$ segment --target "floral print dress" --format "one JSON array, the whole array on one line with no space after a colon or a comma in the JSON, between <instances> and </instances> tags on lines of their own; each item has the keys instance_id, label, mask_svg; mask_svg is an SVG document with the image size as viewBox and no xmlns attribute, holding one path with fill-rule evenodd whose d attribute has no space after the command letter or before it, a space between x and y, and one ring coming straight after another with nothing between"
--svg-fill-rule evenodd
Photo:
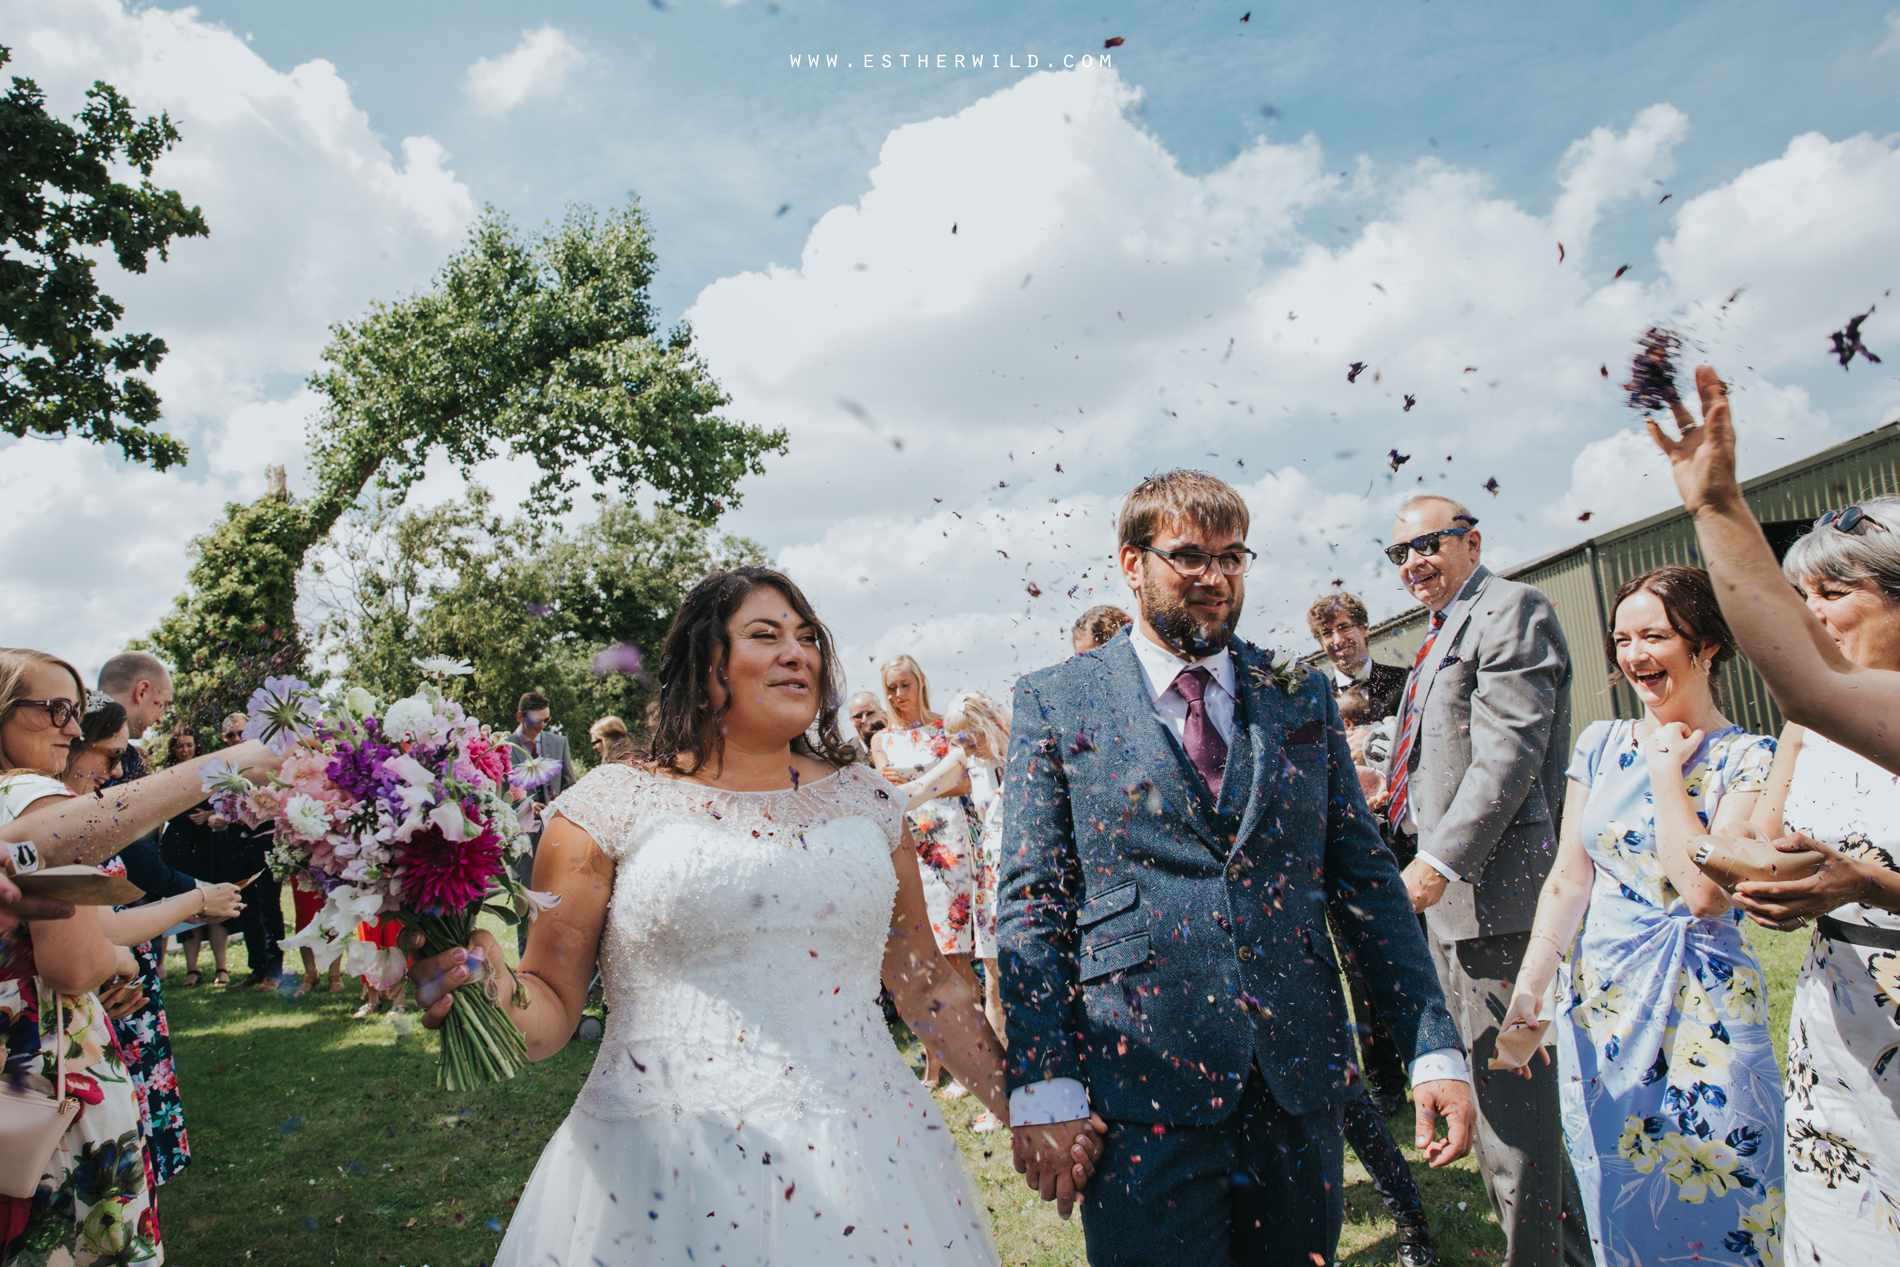
<instances>
[{"instance_id":1,"label":"floral print dress","mask_svg":"<svg viewBox=\"0 0 1900 1267\"><path fill-rule=\"evenodd\" d=\"M115 1267L157 1267L164 1259L146 1148L146 1128L139 1098L97 995L63 996L63 1009L40 987L30 934L23 924L0 936L0 1026L4 1026L6 1075L9 1081L38 1078L50 1089L56 1073L56 1044L65 1044L67 1088L80 1101L81 1111L54 1151L33 1198L0 1198L0 1265L7 1267L77 1267L94 1264ZM17 775L0 783L0 822L9 821L39 797L64 793L64 785L40 775ZM101 870L123 875L123 865L113 858ZM56 1018L63 1012L64 1028L58 1030Z\"/></svg>"},{"instance_id":2,"label":"floral print dress","mask_svg":"<svg viewBox=\"0 0 1900 1267\"><path fill-rule=\"evenodd\" d=\"M977 858L976 839L972 827L974 812L967 798L945 796L926 802L906 815L918 851L926 905L940 950L945 954L971 955L973 948L973 919ZM949 741L940 718L916 726L884 731L884 752L890 766L913 777L935 767L949 752Z\"/></svg>"},{"instance_id":3,"label":"floral print dress","mask_svg":"<svg viewBox=\"0 0 1900 1267\"><path fill-rule=\"evenodd\" d=\"M1787 1118L1787 1235L1790 1263L1864 1266L1900 1261L1900 914L1851 903L1830 913L1855 942L1827 936L1817 927L1794 992L1788 1041ZM1803 735L1784 816L1786 826L1889 869L1900 870L1900 779L1810 730Z\"/></svg>"},{"instance_id":4,"label":"floral print dress","mask_svg":"<svg viewBox=\"0 0 1900 1267\"><path fill-rule=\"evenodd\" d=\"M1770 1040L1764 976L1742 935L1739 910L1702 920L1691 914L1663 870L1658 852L1649 771L1629 720L1593 723L1580 738L1568 776L1591 788L1582 815L1582 838L1596 869L1590 903L1566 982L1560 983L1557 1037L1563 1125L1599 1267L1620 1267L1692 1261L1774 1267L1783 1261L1782 1082ZM1704 825L1713 820L1723 795L1762 790L1772 763L1773 740L1732 727L1707 737L1684 772L1685 788Z\"/></svg>"}]
</instances>

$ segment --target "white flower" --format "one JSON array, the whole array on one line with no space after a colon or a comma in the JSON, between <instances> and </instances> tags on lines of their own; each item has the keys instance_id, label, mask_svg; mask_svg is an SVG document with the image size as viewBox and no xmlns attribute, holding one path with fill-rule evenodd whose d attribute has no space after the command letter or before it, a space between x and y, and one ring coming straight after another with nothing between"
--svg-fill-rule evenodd
<instances>
[{"instance_id":1,"label":"white flower","mask_svg":"<svg viewBox=\"0 0 1900 1267\"><path fill-rule=\"evenodd\" d=\"M474 669L472 663L466 660L443 656L432 656L428 657L412 658L412 662L426 675L438 677L473 675Z\"/></svg>"},{"instance_id":2,"label":"white flower","mask_svg":"<svg viewBox=\"0 0 1900 1267\"><path fill-rule=\"evenodd\" d=\"M540 914L552 909L561 903L561 895L551 892L546 892L523 888L520 897L515 899L514 904L517 914L532 920Z\"/></svg>"},{"instance_id":3,"label":"white flower","mask_svg":"<svg viewBox=\"0 0 1900 1267\"><path fill-rule=\"evenodd\" d=\"M354 716L359 719L373 715L377 707L377 700L371 693L359 686L349 688L344 695L344 706Z\"/></svg>"},{"instance_id":4,"label":"white flower","mask_svg":"<svg viewBox=\"0 0 1900 1267\"><path fill-rule=\"evenodd\" d=\"M393 740L418 740L428 737L434 729L437 714L434 706L418 696L411 696L391 704L382 720L382 732Z\"/></svg>"},{"instance_id":5,"label":"white flower","mask_svg":"<svg viewBox=\"0 0 1900 1267\"><path fill-rule=\"evenodd\" d=\"M344 970L351 975L362 977L371 987L380 990L389 990L402 981L407 969L407 957L402 950L394 948L385 949L360 940L352 940L348 945L344 961Z\"/></svg>"},{"instance_id":6,"label":"white flower","mask_svg":"<svg viewBox=\"0 0 1900 1267\"><path fill-rule=\"evenodd\" d=\"M329 834L330 824L323 802L306 794L300 793L291 797L285 805L283 812L285 820L295 835L304 840L320 840Z\"/></svg>"},{"instance_id":7,"label":"white flower","mask_svg":"<svg viewBox=\"0 0 1900 1267\"><path fill-rule=\"evenodd\" d=\"M428 816L428 821L439 829L444 839L451 841L460 841L470 838L469 823L458 804L452 801L446 801L432 810Z\"/></svg>"}]
</instances>

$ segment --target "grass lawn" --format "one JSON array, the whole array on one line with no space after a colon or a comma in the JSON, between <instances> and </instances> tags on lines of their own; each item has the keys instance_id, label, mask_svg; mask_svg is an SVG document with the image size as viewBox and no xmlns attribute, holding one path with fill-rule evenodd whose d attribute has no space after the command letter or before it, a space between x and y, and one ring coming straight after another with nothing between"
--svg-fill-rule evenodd
<instances>
[{"instance_id":1,"label":"grass lawn","mask_svg":"<svg viewBox=\"0 0 1900 1267\"><path fill-rule=\"evenodd\" d=\"M286 1267L334 1263L438 1267L474 1267L491 1262L513 1207L547 1138L566 1115L593 1061L595 1045L576 1042L513 1082L454 1096L435 1088L436 1038L405 1018L352 1021L357 987L294 1000L243 989L185 988L176 953L168 961L166 998L193 1155L192 1165L162 1190L159 1207L169 1262L186 1266L254 1262ZM1003 1263L1053 1267L1085 1263L1079 1222L1065 1223L1026 1190L1011 1164L1007 1136L968 1131L979 1106L968 1098L943 1107L992 1224ZM1415 1165L1446 1263L1496 1261L1504 1244L1471 1159L1437 1172L1424 1169L1410 1146L1411 1121L1400 1115L1392 1127ZM1395 1262L1394 1231L1364 1171L1347 1151L1346 1224L1339 1253L1344 1265ZM1809 935L1768 933L1748 927L1767 974L1777 1055L1784 1060L1789 999ZM232 942L233 979L247 972L240 942Z\"/></svg>"}]
</instances>

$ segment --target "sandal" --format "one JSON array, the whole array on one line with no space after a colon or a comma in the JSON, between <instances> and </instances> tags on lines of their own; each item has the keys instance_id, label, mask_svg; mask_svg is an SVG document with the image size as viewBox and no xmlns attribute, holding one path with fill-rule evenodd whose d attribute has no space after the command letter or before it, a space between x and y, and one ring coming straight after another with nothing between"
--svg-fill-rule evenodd
<instances>
[{"instance_id":1,"label":"sandal","mask_svg":"<svg viewBox=\"0 0 1900 1267\"><path fill-rule=\"evenodd\" d=\"M198 970L190 970L185 975L183 982L184 987L194 987L200 984L203 975Z\"/></svg>"},{"instance_id":2,"label":"sandal","mask_svg":"<svg viewBox=\"0 0 1900 1267\"><path fill-rule=\"evenodd\" d=\"M376 1008L380 1000L372 999L364 1004L352 1014L352 1019L369 1019L375 1015Z\"/></svg>"},{"instance_id":3,"label":"sandal","mask_svg":"<svg viewBox=\"0 0 1900 1267\"><path fill-rule=\"evenodd\" d=\"M218 969L215 973L212 985L217 986L229 987L230 983L230 979L229 972L225 969Z\"/></svg>"},{"instance_id":4,"label":"sandal","mask_svg":"<svg viewBox=\"0 0 1900 1267\"><path fill-rule=\"evenodd\" d=\"M970 1094L969 1089L954 1079L950 1083L937 1093L938 1098L947 1101L952 1101L966 1097Z\"/></svg>"},{"instance_id":5,"label":"sandal","mask_svg":"<svg viewBox=\"0 0 1900 1267\"><path fill-rule=\"evenodd\" d=\"M286 996L291 999L301 998L312 992L315 984L315 978L310 976L303 976L297 986Z\"/></svg>"}]
</instances>

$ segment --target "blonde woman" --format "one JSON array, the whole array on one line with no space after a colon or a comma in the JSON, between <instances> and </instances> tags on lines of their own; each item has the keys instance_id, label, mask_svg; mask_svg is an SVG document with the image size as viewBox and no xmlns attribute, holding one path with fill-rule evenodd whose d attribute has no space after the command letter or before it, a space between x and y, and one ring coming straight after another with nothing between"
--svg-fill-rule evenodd
<instances>
[{"instance_id":1,"label":"blonde woman","mask_svg":"<svg viewBox=\"0 0 1900 1267\"><path fill-rule=\"evenodd\" d=\"M910 806L906 817L920 857L924 894L935 940L944 958L974 991L977 979L969 958L974 950L972 911L975 898L975 854L974 811L968 800L972 784L967 775L923 802ZM901 786L930 771L950 755L952 745L940 714L930 709L927 678L915 658L901 654L879 666L890 727L872 736L871 764L892 784ZM934 1088L941 1074L936 1054L927 1051L923 1082ZM968 1094L960 1084L953 1081L945 1091L946 1099Z\"/></svg>"}]
</instances>

